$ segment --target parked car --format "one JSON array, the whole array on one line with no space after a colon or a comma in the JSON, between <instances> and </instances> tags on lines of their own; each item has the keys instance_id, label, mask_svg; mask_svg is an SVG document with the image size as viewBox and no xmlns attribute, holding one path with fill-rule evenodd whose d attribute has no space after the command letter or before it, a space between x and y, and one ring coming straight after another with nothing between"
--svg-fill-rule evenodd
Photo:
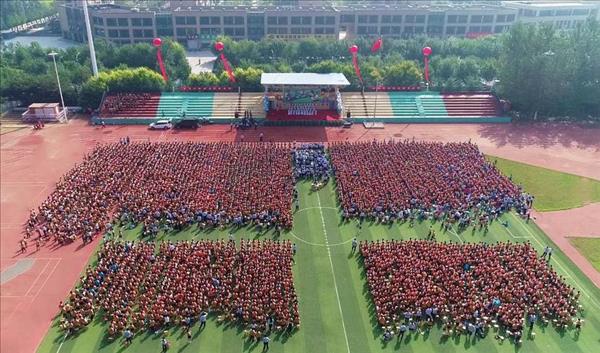
<instances>
[{"instance_id":1,"label":"parked car","mask_svg":"<svg viewBox=\"0 0 600 353\"><path fill-rule=\"evenodd\" d=\"M152 130L167 130L172 128L173 127L172 123L168 120L159 120L155 122L154 122L149 125L149 129Z\"/></svg>"}]
</instances>

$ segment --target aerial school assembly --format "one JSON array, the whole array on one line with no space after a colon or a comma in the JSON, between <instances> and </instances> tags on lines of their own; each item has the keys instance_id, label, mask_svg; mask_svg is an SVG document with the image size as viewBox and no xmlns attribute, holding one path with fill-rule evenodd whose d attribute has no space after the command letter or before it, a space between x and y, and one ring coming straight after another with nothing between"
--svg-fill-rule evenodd
<instances>
[{"instance_id":1,"label":"aerial school assembly","mask_svg":"<svg viewBox=\"0 0 600 353\"><path fill-rule=\"evenodd\" d=\"M175 231L194 226L202 229L249 226L283 233L291 227L294 204L298 208L296 182L305 178L320 186L334 178L344 221L385 223L436 220L446 228L474 226L485 229L502 214L513 210L527 219L533 199L488 162L473 143L395 142L335 143L330 146L262 143L120 143L99 146L60 180L56 189L30 217L26 225L24 242L37 237L42 242L63 244L83 237L85 241L102 233L106 234L95 266L87 268L80 284L61 305L61 327L71 334L89 324L94 316L101 315L108 324L109 335L146 330L158 331L173 325L189 326L207 312L218 312L219 320L240 322L254 339L271 330L293 331L300 327L300 316L292 273L295 246L287 240L171 241L156 243L144 241L119 241L121 231L141 226L143 240L153 240L161 230ZM539 320L562 326L580 328L578 294L546 263L551 254L538 255L529 244L465 244L436 242L434 232L425 240L360 242L360 251L379 324L384 330L384 339L423 329L441 321L445 333L482 335L491 327L499 327L519 343L525 328Z\"/></svg>"}]
</instances>

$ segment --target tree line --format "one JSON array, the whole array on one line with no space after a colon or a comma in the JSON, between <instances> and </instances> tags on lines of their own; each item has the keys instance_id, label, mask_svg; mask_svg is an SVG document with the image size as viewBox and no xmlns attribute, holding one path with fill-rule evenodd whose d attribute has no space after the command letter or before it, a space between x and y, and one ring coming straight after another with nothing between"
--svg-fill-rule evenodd
<instances>
[{"instance_id":1,"label":"tree line","mask_svg":"<svg viewBox=\"0 0 600 353\"><path fill-rule=\"evenodd\" d=\"M54 0L2 0L0 3L0 29L4 30L19 25L48 16L52 15L56 12L54 6Z\"/></svg>"},{"instance_id":2,"label":"tree line","mask_svg":"<svg viewBox=\"0 0 600 353\"><path fill-rule=\"evenodd\" d=\"M374 39L360 38L353 41L319 40L314 38L290 42L278 40L236 41L223 37L224 52L234 69L238 87L246 91L261 91L260 77L263 72L343 72L352 84L348 89L357 90L362 88L355 73L348 48L354 44L359 46L359 62L365 86L380 85L417 85L423 82L423 59L421 51L425 45L433 49L430 65L432 89L444 91L467 91L490 90L511 101L520 118L525 119L536 117L600 117L600 24L593 18L584 24L571 31L559 31L549 26L516 25L506 34L475 39L421 37L408 39L384 39L383 48L375 54L369 51ZM209 86L230 84L219 59L210 73L192 74L181 45L169 39L163 39L163 55L170 80L166 83L157 84L156 49L149 44L139 44L114 46L102 40L95 41L100 71L108 73L100 78L92 79L87 45L58 51L58 67L66 103L95 108L104 90L126 90L137 91L161 89L172 89L175 85ZM52 63L47 51L35 43L28 47L13 45L3 48L0 64L0 93L3 99L18 100L25 104L32 102L59 101ZM140 67L149 69L131 71Z\"/></svg>"}]
</instances>

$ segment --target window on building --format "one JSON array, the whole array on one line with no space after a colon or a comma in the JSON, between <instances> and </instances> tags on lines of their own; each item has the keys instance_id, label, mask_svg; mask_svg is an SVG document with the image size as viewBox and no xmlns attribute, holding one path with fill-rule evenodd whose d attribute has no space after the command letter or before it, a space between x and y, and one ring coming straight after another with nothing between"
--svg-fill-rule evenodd
<instances>
[{"instance_id":1,"label":"window on building","mask_svg":"<svg viewBox=\"0 0 600 353\"><path fill-rule=\"evenodd\" d=\"M456 34L465 34L466 32L466 27L464 26L457 26L456 29Z\"/></svg>"},{"instance_id":2,"label":"window on building","mask_svg":"<svg viewBox=\"0 0 600 353\"><path fill-rule=\"evenodd\" d=\"M472 15L471 18L471 23L482 23L483 17L482 15Z\"/></svg>"},{"instance_id":3,"label":"window on building","mask_svg":"<svg viewBox=\"0 0 600 353\"><path fill-rule=\"evenodd\" d=\"M553 11L551 10L542 10L539 12L539 16L542 17L554 16L553 15Z\"/></svg>"},{"instance_id":4,"label":"window on building","mask_svg":"<svg viewBox=\"0 0 600 353\"><path fill-rule=\"evenodd\" d=\"M391 27L389 26L381 26L380 30L380 34L384 35L391 34Z\"/></svg>"},{"instance_id":5,"label":"window on building","mask_svg":"<svg viewBox=\"0 0 600 353\"><path fill-rule=\"evenodd\" d=\"M273 16L268 16L267 19L267 24L270 25L276 25L277 23L277 17ZM226 22L225 24L227 24Z\"/></svg>"},{"instance_id":6,"label":"window on building","mask_svg":"<svg viewBox=\"0 0 600 353\"><path fill-rule=\"evenodd\" d=\"M217 16L213 16L212 18L211 16L211 25L220 25L221 23L221 18Z\"/></svg>"},{"instance_id":7,"label":"window on building","mask_svg":"<svg viewBox=\"0 0 600 353\"><path fill-rule=\"evenodd\" d=\"M415 17L415 23L425 23L425 15L418 15L416 16Z\"/></svg>"},{"instance_id":8,"label":"window on building","mask_svg":"<svg viewBox=\"0 0 600 353\"><path fill-rule=\"evenodd\" d=\"M502 14L501 15L497 15L496 20L496 22L506 22L506 15Z\"/></svg>"},{"instance_id":9,"label":"window on building","mask_svg":"<svg viewBox=\"0 0 600 353\"><path fill-rule=\"evenodd\" d=\"M277 34L277 28L275 27L268 27L267 30L267 34ZM226 30L225 34L228 34Z\"/></svg>"},{"instance_id":10,"label":"window on building","mask_svg":"<svg viewBox=\"0 0 600 353\"><path fill-rule=\"evenodd\" d=\"M223 19L224 24L227 25L243 25L244 23L244 17L240 16L224 16Z\"/></svg>"},{"instance_id":11,"label":"window on building","mask_svg":"<svg viewBox=\"0 0 600 353\"><path fill-rule=\"evenodd\" d=\"M234 28L229 27L225 27L224 30L224 34L227 36L234 36ZM274 28L269 27L267 33L271 33L270 30Z\"/></svg>"},{"instance_id":12,"label":"window on building","mask_svg":"<svg viewBox=\"0 0 600 353\"><path fill-rule=\"evenodd\" d=\"M131 21L131 25L134 27L141 27L142 25L142 18L132 18Z\"/></svg>"},{"instance_id":13,"label":"window on building","mask_svg":"<svg viewBox=\"0 0 600 353\"><path fill-rule=\"evenodd\" d=\"M379 19L379 16L377 15L370 15L369 18L369 23L378 23Z\"/></svg>"},{"instance_id":14,"label":"window on building","mask_svg":"<svg viewBox=\"0 0 600 353\"><path fill-rule=\"evenodd\" d=\"M508 28L509 27L505 25L501 25L499 26L495 26L494 29L494 33L501 33L505 32Z\"/></svg>"},{"instance_id":15,"label":"window on building","mask_svg":"<svg viewBox=\"0 0 600 353\"><path fill-rule=\"evenodd\" d=\"M390 15L382 15L381 22L384 23L391 23L392 21L392 16Z\"/></svg>"},{"instance_id":16,"label":"window on building","mask_svg":"<svg viewBox=\"0 0 600 353\"><path fill-rule=\"evenodd\" d=\"M187 33L185 28L176 28L176 35L178 36L185 37Z\"/></svg>"},{"instance_id":17,"label":"window on building","mask_svg":"<svg viewBox=\"0 0 600 353\"><path fill-rule=\"evenodd\" d=\"M535 17L537 12L538 11L530 10L524 10L523 15L526 17Z\"/></svg>"},{"instance_id":18,"label":"window on building","mask_svg":"<svg viewBox=\"0 0 600 353\"><path fill-rule=\"evenodd\" d=\"M139 38L143 37L143 30L137 29L135 29L131 32L133 33L133 37L135 38Z\"/></svg>"},{"instance_id":19,"label":"window on building","mask_svg":"<svg viewBox=\"0 0 600 353\"><path fill-rule=\"evenodd\" d=\"M124 38L129 37L129 30L125 29L123 30L119 30L119 37Z\"/></svg>"},{"instance_id":20,"label":"window on building","mask_svg":"<svg viewBox=\"0 0 600 353\"><path fill-rule=\"evenodd\" d=\"M486 33L491 33L492 31L492 26L482 26L481 28L481 32Z\"/></svg>"},{"instance_id":21,"label":"window on building","mask_svg":"<svg viewBox=\"0 0 600 353\"><path fill-rule=\"evenodd\" d=\"M152 26L153 24L152 18L143 18L142 20L143 26Z\"/></svg>"},{"instance_id":22,"label":"window on building","mask_svg":"<svg viewBox=\"0 0 600 353\"><path fill-rule=\"evenodd\" d=\"M303 28L299 27L294 27L292 28L291 29L291 34L301 34L301 29Z\"/></svg>"},{"instance_id":23,"label":"window on building","mask_svg":"<svg viewBox=\"0 0 600 353\"><path fill-rule=\"evenodd\" d=\"M429 25L427 28L427 33L435 35L439 35L443 33L443 26L433 26Z\"/></svg>"},{"instance_id":24,"label":"window on building","mask_svg":"<svg viewBox=\"0 0 600 353\"><path fill-rule=\"evenodd\" d=\"M354 23L355 21L355 15L351 14L344 14L340 16L340 23Z\"/></svg>"},{"instance_id":25,"label":"window on building","mask_svg":"<svg viewBox=\"0 0 600 353\"><path fill-rule=\"evenodd\" d=\"M446 34L448 35L452 35L456 33L456 27L452 26L448 26L447 28L446 26Z\"/></svg>"},{"instance_id":26,"label":"window on building","mask_svg":"<svg viewBox=\"0 0 600 353\"><path fill-rule=\"evenodd\" d=\"M447 23L456 23L457 21L457 15L448 15L447 18Z\"/></svg>"},{"instance_id":27,"label":"window on building","mask_svg":"<svg viewBox=\"0 0 600 353\"><path fill-rule=\"evenodd\" d=\"M366 15L359 15L358 18L358 23L368 23L368 16Z\"/></svg>"},{"instance_id":28,"label":"window on building","mask_svg":"<svg viewBox=\"0 0 600 353\"><path fill-rule=\"evenodd\" d=\"M334 16L326 16L325 19L325 24L328 25L335 25L336 20Z\"/></svg>"},{"instance_id":29,"label":"window on building","mask_svg":"<svg viewBox=\"0 0 600 353\"><path fill-rule=\"evenodd\" d=\"M278 17L278 24L281 25L287 25L288 23L288 17Z\"/></svg>"},{"instance_id":30,"label":"window on building","mask_svg":"<svg viewBox=\"0 0 600 353\"><path fill-rule=\"evenodd\" d=\"M128 18L118 18L118 26L122 27L126 27L130 25L129 24Z\"/></svg>"},{"instance_id":31,"label":"window on building","mask_svg":"<svg viewBox=\"0 0 600 353\"><path fill-rule=\"evenodd\" d=\"M457 22L460 23L467 23L468 21L468 15L459 15L457 18Z\"/></svg>"},{"instance_id":32,"label":"window on building","mask_svg":"<svg viewBox=\"0 0 600 353\"><path fill-rule=\"evenodd\" d=\"M118 38L119 34L119 31L115 29L109 29L108 32L108 37L111 38Z\"/></svg>"},{"instance_id":33,"label":"window on building","mask_svg":"<svg viewBox=\"0 0 600 353\"><path fill-rule=\"evenodd\" d=\"M335 28L333 27L325 27L325 34L335 34Z\"/></svg>"},{"instance_id":34,"label":"window on building","mask_svg":"<svg viewBox=\"0 0 600 353\"><path fill-rule=\"evenodd\" d=\"M173 36L173 29L171 28L163 28L157 27L157 36Z\"/></svg>"},{"instance_id":35,"label":"window on building","mask_svg":"<svg viewBox=\"0 0 600 353\"><path fill-rule=\"evenodd\" d=\"M324 34L324 28L322 27L316 27L314 33L317 34Z\"/></svg>"},{"instance_id":36,"label":"window on building","mask_svg":"<svg viewBox=\"0 0 600 353\"><path fill-rule=\"evenodd\" d=\"M154 33L152 29L146 29L142 30L144 31L144 37L146 38L150 38L154 37Z\"/></svg>"},{"instance_id":37,"label":"window on building","mask_svg":"<svg viewBox=\"0 0 600 353\"><path fill-rule=\"evenodd\" d=\"M358 26L357 29L357 34L360 35L366 35L368 32L368 27L366 26Z\"/></svg>"},{"instance_id":38,"label":"window on building","mask_svg":"<svg viewBox=\"0 0 600 353\"><path fill-rule=\"evenodd\" d=\"M405 18L405 22L408 23L415 23L415 16L413 15L406 15Z\"/></svg>"},{"instance_id":39,"label":"window on building","mask_svg":"<svg viewBox=\"0 0 600 353\"><path fill-rule=\"evenodd\" d=\"M316 16L315 19L315 25L323 25L325 22L324 16Z\"/></svg>"},{"instance_id":40,"label":"window on building","mask_svg":"<svg viewBox=\"0 0 600 353\"><path fill-rule=\"evenodd\" d=\"M210 23L210 17L200 17L199 20L200 25L209 25Z\"/></svg>"},{"instance_id":41,"label":"window on building","mask_svg":"<svg viewBox=\"0 0 600 353\"><path fill-rule=\"evenodd\" d=\"M572 15L575 16L587 16L589 14L589 10L587 9L575 9L572 11Z\"/></svg>"},{"instance_id":42,"label":"window on building","mask_svg":"<svg viewBox=\"0 0 600 353\"><path fill-rule=\"evenodd\" d=\"M402 32L402 27L400 26L392 26L391 29L391 33L393 34L400 35Z\"/></svg>"},{"instance_id":43,"label":"window on building","mask_svg":"<svg viewBox=\"0 0 600 353\"><path fill-rule=\"evenodd\" d=\"M408 26L404 27L404 33L409 34L415 33L414 32L414 27L412 26Z\"/></svg>"},{"instance_id":44,"label":"window on building","mask_svg":"<svg viewBox=\"0 0 600 353\"><path fill-rule=\"evenodd\" d=\"M291 24L294 25L300 25L302 21L301 18L302 17L296 16L292 16L291 19Z\"/></svg>"},{"instance_id":45,"label":"window on building","mask_svg":"<svg viewBox=\"0 0 600 353\"><path fill-rule=\"evenodd\" d=\"M96 25L104 25L104 20L103 18L94 16L93 19L93 23Z\"/></svg>"},{"instance_id":46,"label":"window on building","mask_svg":"<svg viewBox=\"0 0 600 353\"><path fill-rule=\"evenodd\" d=\"M94 29L94 34L98 36L104 37L105 35L105 30L106 29L97 27L95 28Z\"/></svg>"},{"instance_id":47,"label":"window on building","mask_svg":"<svg viewBox=\"0 0 600 353\"><path fill-rule=\"evenodd\" d=\"M117 20L114 18L107 18L107 26L117 26Z\"/></svg>"},{"instance_id":48,"label":"window on building","mask_svg":"<svg viewBox=\"0 0 600 353\"><path fill-rule=\"evenodd\" d=\"M168 27L172 26L172 17L170 16L161 16L156 18L156 23L157 27Z\"/></svg>"},{"instance_id":49,"label":"window on building","mask_svg":"<svg viewBox=\"0 0 600 353\"><path fill-rule=\"evenodd\" d=\"M506 21L509 22L513 22L515 19L515 15L513 14L509 14L511 15L507 15Z\"/></svg>"},{"instance_id":50,"label":"window on building","mask_svg":"<svg viewBox=\"0 0 600 353\"><path fill-rule=\"evenodd\" d=\"M278 30L278 33L281 34L288 34L288 28L284 27L280 27Z\"/></svg>"},{"instance_id":51,"label":"window on building","mask_svg":"<svg viewBox=\"0 0 600 353\"><path fill-rule=\"evenodd\" d=\"M443 25L445 17L445 15L443 14L430 14L428 17L428 24Z\"/></svg>"},{"instance_id":52,"label":"window on building","mask_svg":"<svg viewBox=\"0 0 600 353\"><path fill-rule=\"evenodd\" d=\"M420 26L416 26L415 29L415 33L419 34L420 33L424 33L424 27Z\"/></svg>"},{"instance_id":53,"label":"window on building","mask_svg":"<svg viewBox=\"0 0 600 353\"><path fill-rule=\"evenodd\" d=\"M493 21L493 15L487 15L483 16L483 23L492 23Z\"/></svg>"},{"instance_id":54,"label":"window on building","mask_svg":"<svg viewBox=\"0 0 600 353\"><path fill-rule=\"evenodd\" d=\"M469 28L469 32L477 33L481 32L481 27L479 26L470 26Z\"/></svg>"},{"instance_id":55,"label":"window on building","mask_svg":"<svg viewBox=\"0 0 600 353\"><path fill-rule=\"evenodd\" d=\"M311 25L312 23L312 17L308 16L304 16L303 18L302 16L302 25Z\"/></svg>"},{"instance_id":56,"label":"window on building","mask_svg":"<svg viewBox=\"0 0 600 353\"><path fill-rule=\"evenodd\" d=\"M186 21L186 19L187 18L178 16L176 17L175 18L175 23L178 25L185 25Z\"/></svg>"}]
</instances>

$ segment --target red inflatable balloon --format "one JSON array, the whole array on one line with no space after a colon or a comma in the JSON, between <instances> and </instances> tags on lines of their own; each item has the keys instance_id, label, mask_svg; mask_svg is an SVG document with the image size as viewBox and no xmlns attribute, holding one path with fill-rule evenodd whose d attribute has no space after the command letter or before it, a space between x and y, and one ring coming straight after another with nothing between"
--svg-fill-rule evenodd
<instances>
[{"instance_id":1,"label":"red inflatable balloon","mask_svg":"<svg viewBox=\"0 0 600 353\"><path fill-rule=\"evenodd\" d=\"M432 52L432 49L429 47L424 47L422 50L423 55L426 56L430 56Z\"/></svg>"},{"instance_id":2,"label":"red inflatable balloon","mask_svg":"<svg viewBox=\"0 0 600 353\"><path fill-rule=\"evenodd\" d=\"M216 42L214 46L217 51L219 52L223 51L224 47L224 44L223 43L219 41L220 42Z\"/></svg>"},{"instance_id":3,"label":"red inflatable balloon","mask_svg":"<svg viewBox=\"0 0 600 353\"><path fill-rule=\"evenodd\" d=\"M353 54L358 52L359 49L357 45L352 45L349 49L350 53L354 53Z\"/></svg>"},{"instance_id":4,"label":"red inflatable balloon","mask_svg":"<svg viewBox=\"0 0 600 353\"><path fill-rule=\"evenodd\" d=\"M152 44L156 47L160 47L162 45L162 41L159 37L153 39Z\"/></svg>"}]
</instances>

